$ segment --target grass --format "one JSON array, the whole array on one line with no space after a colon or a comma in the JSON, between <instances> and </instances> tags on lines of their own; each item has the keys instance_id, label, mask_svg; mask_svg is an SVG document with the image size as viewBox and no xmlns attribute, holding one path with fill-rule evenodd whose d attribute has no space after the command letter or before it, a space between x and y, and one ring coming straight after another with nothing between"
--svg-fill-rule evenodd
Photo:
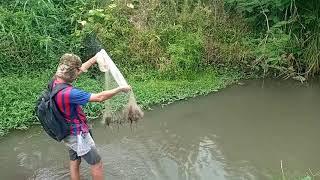
<instances>
[{"instance_id":1,"label":"grass","mask_svg":"<svg viewBox=\"0 0 320 180\"><path fill-rule=\"evenodd\" d=\"M200 73L195 73L193 79L186 79L164 80L152 79L145 82L132 80L130 81L133 85L134 91L140 104L145 108L149 108L150 105L159 104L169 104L175 101L197 96L198 95L205 95L211 92L216 91L227 86L232 83L241 76L239 74L233 73L226 75L220 75L216 72L212 70Z\"/></svg>"},{"instance_id":2,"label":"grass","mask_svg":"<svg viewBox=\"0 0 320 180\"><path fill-rule=\"evenodd\" d=\"M155 78L151 75L147 78L142 79L135 76L128 76L128 82L132 86L139 104L145 109L150 109L151 105L160 104L164 105L176 101L200 95L204 95L214 91L216 91L234 82L242 76L238 73L232 72L222 74L214 70L209 70L199 73L194 73L192 77L181 79L180 78L167 80L162 78ZM48 81L53 73L48 71L40 73L27 73L19 75L13 75L2 77L0 77L1 84L0 91L2 99L0 102L0 118L0 135L3 136L15 129L27 129L31 126L38 123L34 115L34 105L38 95L45 88ZM86 74L77 80L75 86L90 92L98 92L104 89L103 77L92 78L90 74ZM103 108L103 103L90 103L85 108L85 112L91 117L97 117ZM111 104L111 106L117 106L117 104Z\"/></svg>"}]
</instances>

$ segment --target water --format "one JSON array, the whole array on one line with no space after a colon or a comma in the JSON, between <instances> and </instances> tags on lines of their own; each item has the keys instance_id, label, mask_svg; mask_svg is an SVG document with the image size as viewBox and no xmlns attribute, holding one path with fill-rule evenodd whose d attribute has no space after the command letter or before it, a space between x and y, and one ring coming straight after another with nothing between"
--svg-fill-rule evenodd
<instances>
[{"instance_id":1,"label":"water","mask_svg":"<svg viewBox=\"0 0 320 180\"><path fill-rule=\"evenodd\" d=\"M320 122L318 112L320 104L320 83L315 83L302 85L296 82L284 82L272 80L264 81L249 81L242 85L235 85L217 93L180 102L162 108L157 107L152 111L146 112L144 120L132 127L106 128L98 122L93 123L94 137L99 151L103 159L106 179L157 179L161 180L168 179L218 179L275 179L281 176L280 162L282 161L284 173L289 176L298 176L310 173L316 174L320 169L318 156L320 151L320 146L318 142ZM68 160L68 154L64 146L49 139L38 126L27 131L21 132L14 132L0 140L0 179L69 179ZM82 179L90 179L89 167L84 160L81 165L81 173Z\"/></svg>"}]
</instances>

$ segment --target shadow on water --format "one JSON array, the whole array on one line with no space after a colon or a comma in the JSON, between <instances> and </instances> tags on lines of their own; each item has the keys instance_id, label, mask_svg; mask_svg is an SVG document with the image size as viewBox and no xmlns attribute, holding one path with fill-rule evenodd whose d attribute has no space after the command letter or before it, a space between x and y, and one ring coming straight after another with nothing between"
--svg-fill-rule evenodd
<instances>
[{"instance_id":1,"label":"shadow on water","mask_svg":"<svg viewBox=\"0 0 320 180\"><path fill-rule=\"evenodd\" d=\"M94 137L105 166L105 176L109 179L238 179L270 179L281 174L280 161L283 161L284 171L291 174L304 175L310 169L315 172L319 169L318 158L320 146L317 142L320 123L318 119L318 108L320 104L320 83L314 82L308 84L286 81L264 80L266 81L249 81L241 85L236 85L214 94L176 103L163 108L157 107L152 111L146 113L144 120L133 127L106 128L98 122L93 123ZM0 141L0 171L2 179L69 179L67 150L63 145L48 139L46 135L37 127L24 132L14 132ZM82 179L90 179L89 167L84 161L81 166Z\"/></svg>"}]
</instances>

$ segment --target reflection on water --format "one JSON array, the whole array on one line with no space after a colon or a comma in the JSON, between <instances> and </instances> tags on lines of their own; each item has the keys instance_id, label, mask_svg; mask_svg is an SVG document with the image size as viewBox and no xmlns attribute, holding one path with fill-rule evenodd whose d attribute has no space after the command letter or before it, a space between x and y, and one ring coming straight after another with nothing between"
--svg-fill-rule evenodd
<instances>
[{"instance_id":1,"label":"reflection on water","mask_svg":"<svg viewBox=\"0 0 320 180\"><path fill-rule=\"evenodd\" d=\"M291 174L304 174L310 169L317 173L319 166L317 156L320 151L320 146L317 142L320 123L317 112L320 102L319 83L308 85L303 85L290 82L268 81L250 81L244 85L232 87L212 95L192 99L178 103L146 113L145 120L132 127L106 128L98 122L93 123L95 141L103 159L106 179L142 179L159 180L176 179L180 180L207 179L270 179L281 174L280 161L284 162L284 171ZM30 130L22 132L15 132L0 140L0 179L69 179L68 154L64 146L49 139L37 126L36 127ZM90 173L89 166L84 161L81 165L81 173L82 179L90 179Z\"/></svg>"},{"instance_id":2,"label":"reflection on water","mask_svg":"<svg viewBox=\"0 0 320 180\"><path fill-rule=\"evenodd\" d=\"M199 143L198 149L196 152L197 154L194 161L189 161L190 166L194 168L190 172L194 171L192 179L224 179L224 178L227 174L224 169L225 166L222 152L220 152L216 145L212 140L207 137L204 137ZM214 154L211 153L213 152Z\"/></svg>"}]
</instances>

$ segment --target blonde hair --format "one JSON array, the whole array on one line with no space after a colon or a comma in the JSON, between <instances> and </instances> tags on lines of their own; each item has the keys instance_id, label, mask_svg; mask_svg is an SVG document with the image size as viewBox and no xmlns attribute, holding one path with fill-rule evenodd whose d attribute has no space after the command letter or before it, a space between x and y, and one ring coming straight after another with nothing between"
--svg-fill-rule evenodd
<instances>
[{"instance_id":1,"label":"blonde hair","mask_svg":"<svg viewBox=\"0 0 320 180\"><path fill-rule=\"evenodd\" d=\"M65 53L60 59L60 60L55 76L60 78L64 80L69 83L71 83L77 78L78 74L78 72L82 64L80 57L74 54L69 53Z\"/></svg>"}]
</instances>

